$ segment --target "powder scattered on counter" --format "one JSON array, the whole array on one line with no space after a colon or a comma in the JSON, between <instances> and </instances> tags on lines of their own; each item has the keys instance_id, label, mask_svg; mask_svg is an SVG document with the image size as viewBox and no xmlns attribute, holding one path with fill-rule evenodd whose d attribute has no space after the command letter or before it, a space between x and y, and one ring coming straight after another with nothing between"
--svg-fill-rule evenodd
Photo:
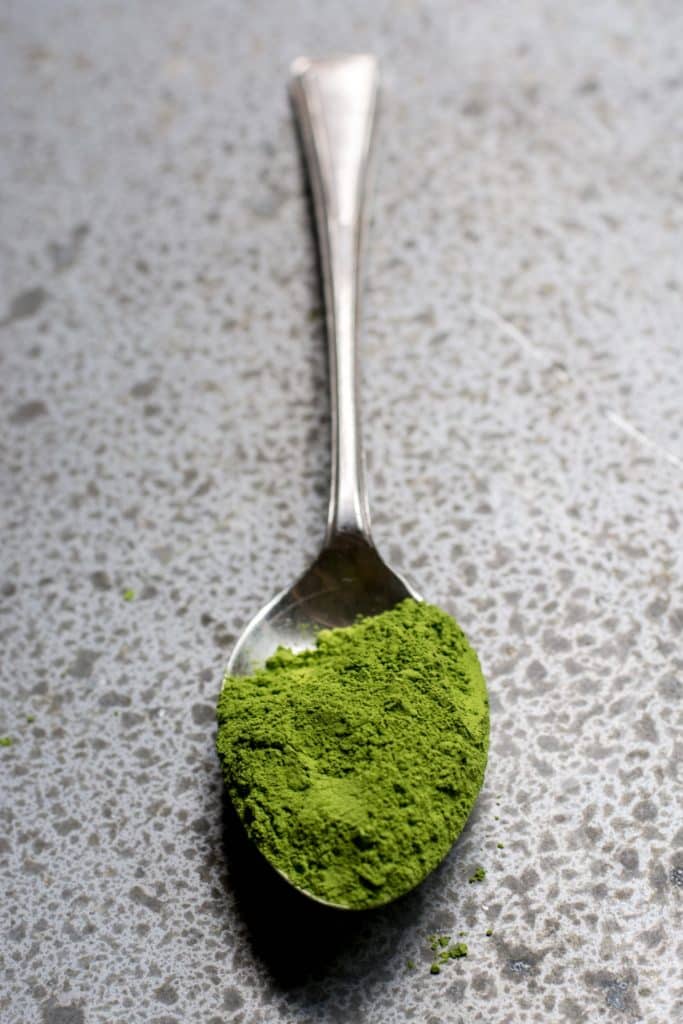
<instances>
[{"instance_id":1,"label":"powder scattered on counter","mask_svg":"<svg viewBox=\"0 0 683 1024\"><path fill-rule=\"evenodd\" d=\"M8 736L6 737L0 737L0 747L10 747L13 743L13 739Z\"/></svg>"},{"instance_id":2,"label":"powder scattered on counter","mask_svg":"<svg viewBox=\"0 0 683 1024\"><path fill-rule=\"evenodd\" d=\"M478 866L468 880L470 884L479 882L483 881L486 876L486 871L482 866Z\"/></svg>"},{"instance_id":3,"label":"powder scattered on counter","mask_svg":"<svg viewBox=\"0 0 683 1024\"><path fill-rule=\"evenodd\" d=\"M488 938L489 937L493 935L493 929L490 927L486 930L485 934Z\"/></svg>"},{"instance_id":4,"label":"powder scattered on counter","mask_svg":"<svg viewBox=\"0 0 683 1024\"><path fill-rule=\"evenodd\" d=\"M217 745L228 791L247 832L274 866L299 887L325 902L357 908L378 907L415 886L441 861L465 824L483 780L487 757L489 720L486 690L478 659L456 621L436 607L409 599L381 614L344 629L321 631L313 649L296 654L281 648L251 677L226 677L218 703Z\"/></svg>"},{"instance_id":5,"label":"powder scattered on counter","mask_svg":"<svg viewBox=\"0 0 683 1024\"><path fill-rule=\"evenodd\" d=\"M123 591L122 597L124 601L128 602L132 602L136 597L136 592L132 588L128 588Z\"/></svg>"},{"instance_id":6,"label":"powder scattered on counter","mask_svg":"<svg viewBox=\"0 0 683 1024\"><path fill-rule=\"evenodd\" d=\"M459 959L468 955L468 947L466 943L462 942L451 944L448 936L433 936L430 942L430 947L437 955L430 967L430 973L437 974L441 972L441 968L451 960L455 959Z\"/></svg>"},{"instance_id":7,"label":"powder scattered on counter","mask_svg":"<svg viewBox=\"0 0 683 1024\"><path fill-rule=\"evenodd\" d=\"M497 848L500 849L504 849L504 843L500 842L497 843Z\"/></svg>"}]
</instances>

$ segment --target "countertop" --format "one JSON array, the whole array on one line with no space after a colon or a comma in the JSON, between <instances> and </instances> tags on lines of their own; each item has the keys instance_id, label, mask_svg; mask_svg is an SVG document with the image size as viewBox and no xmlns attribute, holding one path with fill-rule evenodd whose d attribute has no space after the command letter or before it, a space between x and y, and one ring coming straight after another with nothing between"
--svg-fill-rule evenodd
<instances>
[{"instance_id":1,"label":"countertop","mask_svg":"<svg viewBox=\"0 0 683 1024\"><path fill-rule=\"evenodd\" d=\"M1 855L2 899L0 1015L9 1024L394 1024L671 1021L681 1018L683 856L681 738L683 404L681 400L683 9L679 2L291 2L27 2L5 4L0 19L0 67L2 572ZM313 239L285 82L292 57L346 50L377 52L384 76L365 267L362 361L365 436L375 537L382 552L431 599L456 615L481 655L491 692L492 746L485 786L467 829L441 868L415 893L382 912L339 919L298 905L253 866L224 804L214 745L214 703L231 644L251 613L306 566L322 539L329 468L325 356ZM428 935L464 936L470 954L431 976ZM477 864L487 869L483 883L467 883Z\"/></svg>"}]
</instances>

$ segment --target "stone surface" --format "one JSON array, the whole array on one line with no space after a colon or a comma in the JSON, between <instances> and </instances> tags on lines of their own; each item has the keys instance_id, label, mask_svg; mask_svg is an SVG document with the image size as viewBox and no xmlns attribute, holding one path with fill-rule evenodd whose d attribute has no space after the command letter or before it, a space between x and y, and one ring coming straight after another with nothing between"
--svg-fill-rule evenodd
<instances>
[{"instance_id":1,"label":"stone surface","mask_svg":"<svg viewBox=\"0 0 683 1024\"><path fill-rule=\"evenodd\" d=\"M2 417L1 733L13 742L0 748L2 913L0 1015L9 1024L426 1022L669 1022L681 1018L682 776L680 735L682 588L681 220L683 7L677 2L408 2L44 2L25 0L0 12L0 188L2 195L0 338ZM439 871L415 894L380 914L337 919L291 903L245 854L223 800L213 741L213 704L234 636L256 608L301 569L320 543L328 470L324 355L313 245L284 83L291 57L346 49L374 49L384 71L363 331L364 409L375 532L380 547L429 597L455 613L478 648L491 685L493 735L487 783L468 830ZM428 935L465 932L470 954L431 976ZM477 863L487 868L484 882L467 884Z\"/></svg>"}]
</instances>

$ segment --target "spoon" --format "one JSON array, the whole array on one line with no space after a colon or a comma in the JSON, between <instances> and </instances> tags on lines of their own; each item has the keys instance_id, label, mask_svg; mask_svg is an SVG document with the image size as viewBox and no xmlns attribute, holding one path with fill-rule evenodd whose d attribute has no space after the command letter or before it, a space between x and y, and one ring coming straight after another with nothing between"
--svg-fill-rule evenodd
<instances>
[{"instance_id":1,"label":"spoon","mask_svg":"<svg viewBox=\"0 0 683 1024\"><path fill-rule=\"evenodd\" d=\"M227 667L228 675L249 675L281 646L297 651L313 646L319 629L351 626L358 618L382 613L408 597L420 599L413 589L383 561L372 541L361 438L357 353L359 290L359 266L365 189L377 93L378 73L376 59L370 55L355 55L326 60L296 59L292 65L291 96L302 139L308 176L312 189L326 312L331 396L332 442L331 477L327 531L321 552L292 587L279 593L252 618L237 641Z\"/></svg>"}]
</instances>

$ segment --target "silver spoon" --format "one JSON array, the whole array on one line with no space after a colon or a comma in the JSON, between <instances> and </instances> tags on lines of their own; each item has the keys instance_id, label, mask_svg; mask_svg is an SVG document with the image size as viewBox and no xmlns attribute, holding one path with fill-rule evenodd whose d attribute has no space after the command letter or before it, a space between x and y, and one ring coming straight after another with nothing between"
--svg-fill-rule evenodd
<instances>
[{"instance_id":1,"label":"silver spoon","mask_svg":"<svg viewBox=\"0 0 683 1024\"><path fill-rule=\"evenodd\" d=\"M369 55L355 55L328 60L297 59L292 66L291 94L303 141L308 175L312 187L326 310L331 396L332 440L331 480L327 532L322 549L312 564L290 589L280 592L253 617L237 641L228 664L228 675L248 675L281 646L297 651L313 646L319 629L352 625L359 617L382 613L408 597L419 598L413 589L382 560L372 540L362 452L357 360L359 265L365 188L376 101L378 76L376 59Z\"/></svg>"}]
</instances>

